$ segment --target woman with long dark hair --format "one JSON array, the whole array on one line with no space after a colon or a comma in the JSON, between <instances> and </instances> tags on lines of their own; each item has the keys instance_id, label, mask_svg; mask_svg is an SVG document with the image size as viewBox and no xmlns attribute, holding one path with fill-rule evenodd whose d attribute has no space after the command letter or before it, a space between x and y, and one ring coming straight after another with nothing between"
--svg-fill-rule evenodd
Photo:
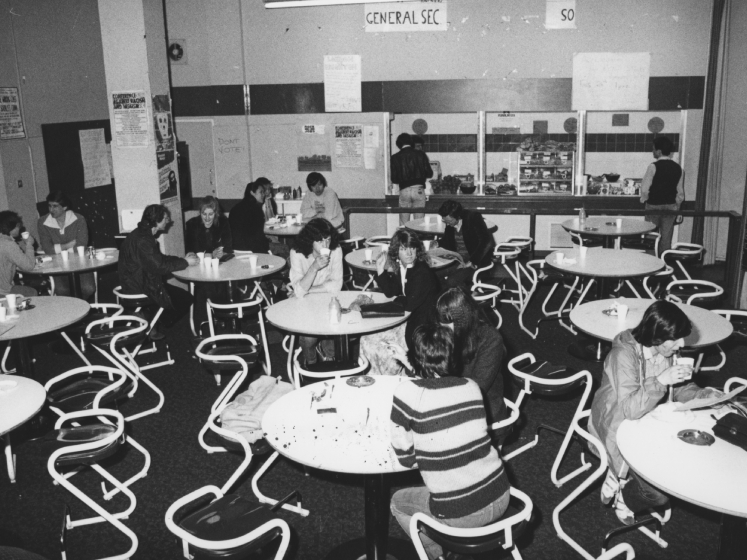
<instances>
[{"instance_id":1,"label":"woman with long dark hair","mask_svg":"<svg viewBox=\"0 0 747 560\"><path fill-rule=\"evenodd\" d=\"M624 419L636 420L653 410L664 399L669 386L677 385L672 392L674 401L684 402L721 393L711 388L702 389L693 383L682 383L692 375L692 367L674 363L674 358L692 329L691 321L676 304L665 301L656 301L646 310L640 323L633 330L625 330L614 338L612 348L605 361L601 385L594 396L589 423L589 432L604 444L609 460L609 469L601 493L603 503L615 502L615 513L624 524L633 524L635 512L662 505L666 500L665 496L630 471L631 476L626 482L628 468L616 443L616 432Z\"/></svg>"}]
</instances>

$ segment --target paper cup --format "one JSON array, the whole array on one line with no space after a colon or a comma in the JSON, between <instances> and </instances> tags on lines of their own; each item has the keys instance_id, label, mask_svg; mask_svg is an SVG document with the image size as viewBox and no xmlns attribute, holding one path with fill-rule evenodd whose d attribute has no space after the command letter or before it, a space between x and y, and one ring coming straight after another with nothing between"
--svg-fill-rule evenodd
<instances>
[{"instance_id":1,"label":"paper cup","mask_svg":"<svg viewBox=\"0 0 747 560\"><path fill-rule=\"evenodd\" d=\"M617 228L621 228L622 226L622 218L617 218L616 221L616 226Z\"/></svg>"},{"instance_id":2,"label":"paper cup","mask_svg":"<svg viewBox=\"0 0 747 560\"><path fill-rule=\"evenodd\" d=\"M562 264L564 257L564 253L560 252L556 252L555 260L557 264Z\"/></svg>"},{"instance_id":3,"label":"paper cup","mask_svg":"<svg viewBox=\"0 0 747 560\"><path fill-rule=\"evenodd\" d=\"M424 240L423 242L424 248L426 252L430 250L431 241L429 240Z\"/></svg>"},{"instance_id":4,"label":"paper cup","mask_svg":"<svg viewBox=\"0 0 747 560\"><path fill-rule=\"evenodd\" d=\"M7 310L5 306L0 306L0 321L2 321L6 320Z\"/></svg>"},{"instance_id":5,"label":"paper cup","mask_svg":"<svg viewBox=\"0 0 747 560\"><path fill-rule=\"evenodd\" d=\"M69 257L69 253L67 250L60 252L63 261L68 261Z\"/></svg>"},{"instance_id":6,"label":"paper cup","mask_svg":"<svg viewBox=\"0 0 747 560\"><path fill-rule=\"evenodd\" d=\"M29 238L30 234L30 233L26 231L21 234L22 239L27 240Z\"/></svg>"},{"instance_id":7,"label":"paper cup","mask_svg":"<svg viewBox=\"0 0 747 560\"><path fill-rule=\"evenodd\" d=\"M694 368L695 360L692 358L680 357L676 359L676 365L683 365L690 368L690 373L684 379L691 379Z\"/></svg>"},{"instance_id":8,"label":"paper cup","mask_svg":"<svg viewBox=\"0 0 747 560\"><path fill-rule=\"evenodd\" d=\"M56 254L60 254L62 252L61 245L59 244L54 244L54 250Z\"/></svg>"},{"instance_id":9,"label":"paper cup","mask_svg":"<svg viewBox=\"0 0 747 560\"><path fill-rule=\"evenodd\" d=\"M17 300L18 296L17 294L7 294L6 299L8 307L8 311L12 314L16 309Z\"/></svg>"},{"instance_id":10,"label":"paper cup","mask_svg":"<svg viewBox=\"0 0 747 560\"><path fill-rule=\"evenodd\" d=\"M365 260L367 261L371 261L372 259L373 253L372 249L365 249Z\"/></svg>"},{"instance_id":11,"label":"paper cup","mask_svg":"<svg viewBox=\"0 0 747 560\"><path fill-rule=\"evenodd\" d=\"M424 218L424 223L426 224L430 224L431 222L431 217L427 215Z\"/></svg>"},{"instance_id":12,"label":"paper cup","mask_svg":"<svg viewBox=\"0 0 747 560\"><path fill-rule=\"evenodd\" d=\"M212 268L217 270L218 269L220 264L220 260L218 258L214 258L211 260L211 264Z\"/></svg>"},{"instance_id":13,"label":"paper cup","mask_svg":"<svg viewBox=\"0 0 747 560\"><path fill-rule=\"evenodd\" d=\"M584 246L579 246L578 249L579 253L579 257L582 259L585 259L587 255L588 249L588 247Z\"/></svg>"},{"instance_id":14,"label":"paper cup","mask_svg":"<svg viewBox=\"0 0 747 560\"><path fill-rule=\"evenodd\" d=\"M203 252L199 252L195 255L198 257L200 264L202 264L204 263L205 253Z\"/></svg>"},{"instance_id":15,"label":"paper cup","mask_svg":"<svg viewBox=\"0 0 747 560\"><path fill-rule=\"evenodd\" d=\"M329 255L331 252L332 251L328 248L320 248L320 254L323 255Z\"/></svg>"},{"instance_id":16,"label":"paper cup","mask_svg":"<svg viewBox=\"0 0 747 560\"><path fill-rule=\"evenodd\" d=\"M300 213L296 215L296 222L299 224L301 224L303 220L302 214Z\"/></svg>"},{"instance_id":17,"label":"paper cup","mask_svg":"<svg viewBox=\"0 0 747 560\"><path fill-rule=\"evenodd\" d=\"M620 320L624 320L628 314L629 308L627 305L623 304L618 304L617 309L618 319Z\"/></svg>"},{"instance_id":18,"label":"paper cup","mask_svg":"<svg viewBox=\"0 0 747 560\"><path fill-rule=\"evenodd\" d=\"M204 265L209 268L211 266L212 262L212 256L205 254L203 260Z\"/></svg>"},{"instance_id":19,"label":"paper cup","mask_svg":"<svg viewBox=\"0 0 747 560\"><path fill-rule=\"evenodd\" d=\"M250 255L248 259L249 261L250 267L253 269L257 267L257 265L258 257L255 255Z\"/></svg>"},{"instance_id":20,"label":"paper cup","mask_svg":"<svg viewBox=\"0 0 747 560\"><path fill-rule=\"evenodd\" d=\"M439 213L439 215L437 215L437 223L440 225L442 222L442 217Z\"/></svg>"},{"instance_id":21,"label":"paper cup","mask_svg":"<svg viewBox=\"0 0 747 560\"><path fill-rule=\"evenodd\" d=\"M78 254L80 257L84 257L85 255L85 247L83 246L78 246L76 249Z\"/></svg>"}]
</instances>

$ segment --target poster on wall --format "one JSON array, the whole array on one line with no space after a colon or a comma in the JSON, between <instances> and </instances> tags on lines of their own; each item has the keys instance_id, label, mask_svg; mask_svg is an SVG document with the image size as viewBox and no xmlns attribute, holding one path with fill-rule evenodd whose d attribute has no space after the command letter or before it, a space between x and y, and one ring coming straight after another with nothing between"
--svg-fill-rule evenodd
<instances>
[{"instance_id":1,"label":"poster on wall","mask_svg":"<svg viewBox=\"0 0 747 560\"><path fill-rule=\"evenodd\" d=\"M335 167L344 168L358 168L363 167L363 126L358 124L351 125L335 125Z\"/></svg>"},{"instance_id":2,"label":"poster on wall","mask_svg":"<svg viewBox=\"0 0 747 560\"><path fill-rule=\"evenodd\" d=\"M178 172L177 163L175 159L175 151L167 151L157 152L157 160L159 180L159 186L160 200L163 202L170 202L178 197Z\"/></svg>"},{"instance_id":3,"label":"poster on wall","mask_svg":"<svg viewBox=\"0 0 747 560\"><path fill-rule=\"evenodd\" d=\"M175 141L173 132L172 117L170 109L170 104L168 95L153 95L152 100L154 127L154 133L157 151L171 150L175 150Z\"/></svg>"},{"instance_id":4,"label":"poster on wall","mask_svg":"<svg viewBox=\"0 0 747 560\"><path fill-rule=\"evenodd\" d=\"M362 112L361 80L361 55L324 55L324 80L325 112Z\"/></svg>"},{"instance_id":5,"label":"poster on wall","mask_svg":"<svg viewBox=\"0 0 747 560\"><path fill-rule=\"evenodd\" d=\"M86 189L112 184L109 157L109 150L105 141L104 128L96 128L98 129L79 130L79 139L81 156L84 174L84 188Z\"/></svg>"},{"instance_id":6,"label":"poster on wall","mask_svg":"<svg viewBox=\"0 0 747 560\"><path fill-rule=\"evenodd\" d=\"M325 125L313 124L305 124L302 128L297 140L297 154L304 154L297 157L297 170L300 172L327 172L332 171L332 160L329 147L329 140L325 133Z\"/></svg>"},{"instance_id":7,"label":"poster on wall","mask_svg":"<svg viewBox=\"0 0 747 560\"><path fill-rule=\"evenodd\" d=\"M0 140L24 138L26 137L23 123L21 115L19 95L17 87L0 87Z\"/></svg>"},{"instance_id":8,"label":"poster on wall","mask_svg":"<svg viewBox=\"0 0 747 560\"><path fill-rule=\"evenodd\" d=\"M147 147L149 143L148 115L145 91L129 91L127 92L113 92L112 97L114 121L114 128L113 133L117 147L126 148Z\"/></svg>"}]
</instances>

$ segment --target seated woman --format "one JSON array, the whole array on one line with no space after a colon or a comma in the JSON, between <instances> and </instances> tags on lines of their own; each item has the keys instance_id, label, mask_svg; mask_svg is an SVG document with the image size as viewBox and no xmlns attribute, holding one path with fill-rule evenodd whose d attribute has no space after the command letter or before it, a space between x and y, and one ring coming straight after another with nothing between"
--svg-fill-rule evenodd
<instances>
[{"instance_id":1,"label":"seated woman","mask_svg":"<svg viewBox=\"0 0 747 560\"><path fill-rule=\"evenodd\" d=\"M62 191L50 192L46 198L50 213L39 218L37 228L39 234L41 247L45 254L53 255L62 251L88 245L89 237L86 220L83 216L70 210L71 202ZM96 290L93 273L85 273L80 275L80 283L83 299L88 299ZM56 275L55 280L55 295L70 295L71 291L68 278L63 275Z\"/></svg>"},{"instance_id":2,"label":"seated woman","mask_svg":"<svg viewBox=\"0 0 747 560\"><path fill-rule=\"evenodd\" d=\"M461 376L475 381L481 390L485 401L488 425L503 420L507 417L504 399L502 368L506 350L501 334L484 320L476 302L465 288L460 287L447 289L437 300L437 309L440 323L451 328L454 333L457 365ZM497 432L490 432L496 444L501 445L509 428L507 427Z\"/></svg>"},{"instance_id":3,"label":"seated woman","mask_svg":"<svg viewBox=\"0 0 747 560\"><path fill-rule=\"evenodd\" d=\"M427 263L427 256L423 244L415 234L407 230L399 230L393 236L390 242L388 253L380 253L376 262L377 269L376 282L387 297L396 297L410 314L406 323L388 331L366 335L361 338L361 353L370 361L372 374L389 375L397 375L402 373L402 368L390 351L389 344L394 344L412 350L412 334L418 326L436 320L436 302L439 290L439 283L434 273Z\"/></svg>"},{"instance_id":4,"label":"seated woman","mask_svg":"<svg viewBox=\"0 0 747 560\"><path fill-rule=\"evenodd\" d=\"M609 469L600 496L605 504L615 499L615 513L624 524L634 523L634 512L663 505L666 501L666 497L630 471L631 477L624 482L628 469L616 442L616 431L624 419L636 420L653 410L666 395L668 386L680 385L673 389L673 400L681 402L720 394L714 389L702 389L693 383L681 384L692 372L692 367L673 364L673 358L684 344L683 338L690 334L692 327L690 321L682 310L673 303L665 301L656 301L646 310L640 323L633 330L625 330L614 338L612 348L605 361L603 378L593 400L588 431L605 445L609 461Z\"/></svg>"},{"instance_id":5,"label":"seated woman","mask_svg":"<svg viewBox=\"0 0 747 560\"><path fill-rule=\"evenodd\" d=\"M342 289L343 266L342 250L339 246L339 236L335 227L327 220L320 218L313 218L299 233L290 252L290 285L294 297L302 298L308 293L337 293ZM302 336L300 340L304 362L307 367L316 364L318 353L324 361L334 358L334 345L332 340L326 339L317 347L318 340L316 337Z\"/></svg>"},{"instance_id":6,"label":"seated woman","mask_svg":"<svg viewBox=\"0 0 747 560\"><path fill-rule=\"evenodd\" d=\"M309 191L303 198L300 210L304 222L316 218L323 218L329 221L334 227L339 228L343 225L344 217L338 197L334 190L328 188L326 179L321 173L315 172L311 172L307 177L306 181Z\"/></svg>"},{"instance_id":7,"label":"seated woman","mask_svg":"<svg viewBox=\"0 0 747 560\"><path fill-rule=\"evenodd\" d=\"M404 381L395 388L391 417L391 442L396 458L404 467L420 469L425 486L400 489L391 498L391 510L401 527L409 534L409 523L415 513L422 512L446 525L462 528L480 527L500 519L508 507L510 485L502 462L490 439L480 389L474 381L461 377L453 377L455 351L453 333L448 327L433 324L421 326L415 331L410 360L419 379ZM442 554L441 547L422 534L421 539L429 558L433 560Z\"/></svg>"},{"instance_id":8,"label":"seated woman","mask_svg":"<svg viewBox=\"0 0 747 560\"><path fill-rule=\"evenodd\" d=\"M16 240L20 233L22 221L19 215L14 211L0 211L0 297L9 294L18 294L28 297L36 296L37 292L34 288L27 286L13 285L14 277L17 270L24 271L32 271L36 263L34 251L34 240L30 236L26 239Z\"/></svg>"}]
</instances>

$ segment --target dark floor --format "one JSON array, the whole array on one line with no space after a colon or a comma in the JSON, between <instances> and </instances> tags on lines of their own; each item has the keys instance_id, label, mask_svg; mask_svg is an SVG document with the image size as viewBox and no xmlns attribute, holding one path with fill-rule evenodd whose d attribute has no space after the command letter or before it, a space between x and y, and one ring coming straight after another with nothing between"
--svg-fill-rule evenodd
<instances>
[{"instance_id":1,"label":"dark floor","mask_svg":"<svg viewBox=\"0 0 747 560\"><path fill-rule=\"evenodd\" d=\"M181 548L165 527L164 512L176 499L207 484L223 485L241 461L237 455L222 453L208 455L199 445L196 437L221 389L192 357L192 343L186 319L181 322L167 336L176 365L147 372L148 377L165 392L166 402L162 412L131 423L131 436L151 451L153 460L148 477L132 485L139 504L126 524L136 532L140 541L136 559L180 558ZM299 466L279 459L260 482L264 493L277 498L298 487L311 513L306 519L291 513L282 513L295 531L290 558L298 560L319 560L340 543L364 535L362 481L359 477L312 470L307 477ZM57 544L64 502L70 503L74 520L90 514L86 507L62 489L52 484L39 445L31 440L14 447L18 457L18 483L11 485L4 471L0 476L0 545L23 547L51 559L59 557ZM518 544L524 559L579 559L578 554L557 537L552 521L553 508L581 481L576 478L558 490L550 480L550 469L561 439L544 431L538 446L508 463L512 483L532 498L536 513L531 527ZM621 538L633 545L638 559L708 559L716 557L719 532L719 515L673 499L673 517L662 533L670 546L663 550L636 530ZM566 348L576 337L556 323L543 323L539 337L535 341L518 328L516 309L504 303L500 308L504 321L502 330L510 357L531 351L539 358L590 370L598 384L602 364L582 363L567 355ZM560 517L564 530L595 556L599 554L604 533L620 525L613 512L598 501L598 484ZM543 422L566 429L577 405L579 394L556 400L529 398L523 407L520 423L505 447L506 452L534 437L536 426ZM75 559L98 558L124 550L126 543L117 531L106 524L78 527L68 533L68 558ZM34 345L37 375L41 382L81 363L74 357L56 355L47 349L47 340L38 340ZM694 380L720 386L726 378L743 373L747 352L739 346L728 348L728 361L724 371ZM142 456L129 450L107 461L107 468L120 479L127 478L141 466ZM134 398L120 406L125 415L153 406L156 397L142 386ZM274 375L285 374L285 354L280 346L278 333L274 333L271 346ZM99 476L89 470L73 479L94 495L98 495ZM392 489L420 483L417 472L389 476ZM568 472L578 465L580 448L574 445L560 472ZM252 496L248 475L235 488L239 494ZM406 536L392 519L390 535ZM117 498L104 504L111 511L123 504ZM514 396L516 392L506 374L507 390ZM250 468L250 473L265 459L261 457ZM529 323L533 325L538 315L530 313Z\"/></svg>"}]
</instances>

